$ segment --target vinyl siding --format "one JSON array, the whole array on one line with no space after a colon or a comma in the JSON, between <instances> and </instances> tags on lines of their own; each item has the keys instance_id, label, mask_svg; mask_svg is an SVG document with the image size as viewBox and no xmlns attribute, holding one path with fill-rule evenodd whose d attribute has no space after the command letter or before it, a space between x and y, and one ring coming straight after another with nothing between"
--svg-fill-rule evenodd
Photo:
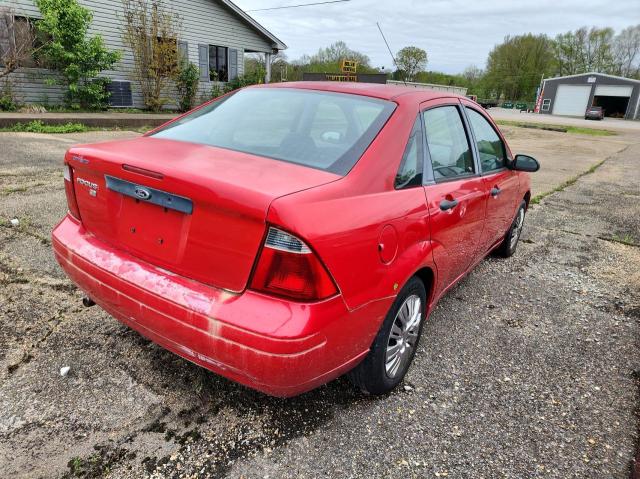
<instances>
[{"instance_id":1,"label":"vinyl siding","mask_svg":"<svg viewBox=\"0 0 640 479\"><path fill-rule=\"evenodd\" d=\"M198 44L207 44L223 46L238 50L237 74L242 75L244 68L243 56L245 51L272 52L272 42L217 0L173 0L166 5L180 16L182 23L177 40L187 42L188 60L198 66ZM120 80L133 80L131 73L133 69L133 56L122 40L121 17L122 5L121 0L79 0L80 4L90 9L94 15L89 35L101 34L108 48L121 51L122 57L115 70L102 72L101 75ZM63 87L47 85L46 80L55 77L50 71L39 69L22 69L11 75L13 89L19 101L27 103L59 103L63 95ZM33 0L0 0L0 6L11 6L18 15L37 17L41 16ZM143 107L139 88L134 81L132 85L134 106ZM199 88L202 95L211 89L210 81L201 81ZM171 86L165 94L174 100L166 106L173 107L175 103L175 89Z\"/></svg>"}]
</instances>

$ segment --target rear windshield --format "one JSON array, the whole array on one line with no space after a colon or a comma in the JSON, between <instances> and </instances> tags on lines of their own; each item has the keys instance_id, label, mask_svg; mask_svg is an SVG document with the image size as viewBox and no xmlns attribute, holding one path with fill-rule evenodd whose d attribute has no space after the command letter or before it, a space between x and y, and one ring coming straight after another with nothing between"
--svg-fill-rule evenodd
<instances>
[{"instance_id":1,"label":"rear windshield","mask_svg":"<svg viewBox=\"0 0 640 479\"><path fill-rule=\"evenodd\" d=\"M356 95L284 88L254 88L242 90L204 107L186 116L150 136L155 137L208 145L244 152L307 166L344 175L351 169L381 129L396 107L392 102Z\"/></svg>"}]
</instances>

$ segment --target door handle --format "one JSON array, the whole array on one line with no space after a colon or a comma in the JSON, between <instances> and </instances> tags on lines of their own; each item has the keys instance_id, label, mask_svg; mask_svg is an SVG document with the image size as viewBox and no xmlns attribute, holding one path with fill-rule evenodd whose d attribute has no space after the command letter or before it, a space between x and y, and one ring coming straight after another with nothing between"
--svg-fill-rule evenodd
<instances>
[{"instance_id":1,"label":"door handle","mask_svg":"<svg viewBox=\"0 0 640 479\"><path fill-rule=\"evenodd\" d=\"M492 197L496 197L501 193L501 189L497 187L495 187L490 190L490 193Z\"/></svg>"},{"instance_id":2,"label":"door handle","mask_svg":"<svg viewBox=\"0 0 640 479\"><path fill-rule=\"evenodd\" d=\"M453 208L458 204L458 200L456 199L449 200L445 199L443 199L439 204L441 211L445 211L449 210Z\"/></svg>"}]
</instances>

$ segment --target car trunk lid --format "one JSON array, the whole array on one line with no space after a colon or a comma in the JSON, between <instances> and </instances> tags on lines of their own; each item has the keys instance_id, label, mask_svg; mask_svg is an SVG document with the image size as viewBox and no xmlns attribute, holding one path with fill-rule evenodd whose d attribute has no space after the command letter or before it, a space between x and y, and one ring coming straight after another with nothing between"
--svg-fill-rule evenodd
<instances>
[{"instance_id":1,"label":"car trunk lid","mask_svg":"<svg viewBox=\"0 0 640 479\"><path fill-rule=\"evenodd\" d=\"M270 203L276 198L333 181L341 177L335 174L298 165L214 147L170 140L143 137L134 140L79 146L70 149L66 158L73 170L74 188L82 223L86 230L98 238L141 259L173 272L231 291L240 292L245 288L255 259L264 237L266 216Z\"/></svg>"}]
</instances>

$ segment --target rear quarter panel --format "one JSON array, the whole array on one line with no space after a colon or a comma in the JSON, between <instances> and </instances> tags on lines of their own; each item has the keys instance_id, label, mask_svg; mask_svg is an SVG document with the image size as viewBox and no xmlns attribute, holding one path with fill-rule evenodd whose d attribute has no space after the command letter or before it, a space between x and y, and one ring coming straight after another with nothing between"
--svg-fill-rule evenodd
<instances>
[{"instance_id":1,"label":"rear quarter panel","mask_svg":"<svg viewBox=\"0 0 640 479\"><path fill-rule=\"evenodd\" d=\"M424 266L433 268L431 249L428 212L422 187L396 191L393 184L412 126L418 112L418 102L400 103L394 114L363 156L347 176L333 183L277 199L271 205L268 216L268 222L282 227L303 238L318 254L336 281L348 308L352 310L374 301L393 298L412 275ZM385 226L386 255L391 247L396 249L391 261L383 263L378 247L380 237Z\"/></svg>"}]
</instances>

